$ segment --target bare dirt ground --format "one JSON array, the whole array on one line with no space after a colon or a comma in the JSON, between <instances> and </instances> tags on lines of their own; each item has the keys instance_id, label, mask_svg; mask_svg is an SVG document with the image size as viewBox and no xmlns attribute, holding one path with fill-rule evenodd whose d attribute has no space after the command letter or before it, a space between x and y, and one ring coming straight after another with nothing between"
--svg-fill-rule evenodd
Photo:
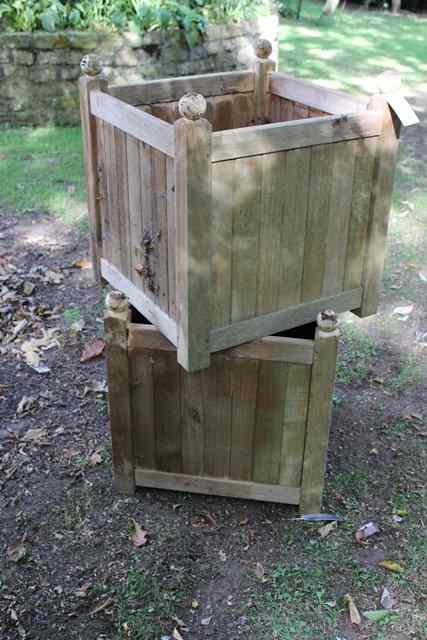
<instances>
[{"instance_id":1,"label":"bare dirt ground","mask_svg":"<svg viewBox=\"0 0 427 640\"><path fill-rule=\"evenodd\" d=\"M139 491L134 498L112 494L104 356L80 363L83 347L102 336L102 292L93 285L89 270L80 268L87 253L87 239L43 213L19 215L4 210L0 218L1 358L0 383L0 640L32 639L145 640L167 638L200 640L267 639L289 640L296 638L395 640L424 638L425 629L421 609L426 594L423 553L426 420L425 348L427 325L427 284L422 280L424 256L400 260L399 242L392 241L390 261L396 257L396 269L391 268L379 318L361 323L366 330L362 337L350 326L343 343L335 399L324 509L346 516L346 521L323 540L315 525L288 522L295 510L282 506L158 491ZM397 612L388 622L351 625L343 596L350 592L361 610L378 608L378 600L384 585L392 591ZM354 543L354 530L369 519L378 522L381 532L364 547ZM148 543L136 550L128 534L132 518L148 532ZM384 558L398 562L404 571L392 573L377 565ZM415 307L403 321L392 310L415 302ZM44 336L44 342L23 352L23 342ZM50 369L40 374L25 360L25 353L32 363Z\"/></svg>"}]
</instances>

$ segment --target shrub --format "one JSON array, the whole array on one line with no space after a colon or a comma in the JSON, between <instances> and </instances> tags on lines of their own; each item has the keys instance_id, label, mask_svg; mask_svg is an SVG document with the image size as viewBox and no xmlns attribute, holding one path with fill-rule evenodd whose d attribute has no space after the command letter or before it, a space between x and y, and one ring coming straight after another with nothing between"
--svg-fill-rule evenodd
<instances>
[{"instance_id":1,"label":"shrub","mask_svg":"<svg viewBox=\"0 0 427 640\"><path fill-rule=\"evenodd\" d=\"M9 0L5 2L0 0L0 19L2 27L12 31L54 31L67 29L86 30L131 30L143 33L155 29L179 28L183 33L188 46L195 46L206 29L207 22L231 22L251 18L268 6L265 0L255 3L251 0L82 0Z\"/></svg>"}]
</instances>

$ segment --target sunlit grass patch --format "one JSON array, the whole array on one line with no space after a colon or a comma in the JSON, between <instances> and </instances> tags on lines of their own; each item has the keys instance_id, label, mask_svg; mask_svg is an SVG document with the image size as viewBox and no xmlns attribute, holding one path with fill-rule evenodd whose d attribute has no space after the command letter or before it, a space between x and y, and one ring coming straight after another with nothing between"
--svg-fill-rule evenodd
<instances>
[{"instance_id":1,"label":"sunlit grass patch","mask_svg":"<svg viewBox=\"0 0 427 640\"><path fill-rule=\"evenodd\" d=\"M86 224L87 212L81 136L80 128L43 127L38 129L30 128L16 128L2 130L0 141L0 205L5 208L15 209L19 211L34 210L50 212L68 224Z\"/></svg>"}]
</instances>

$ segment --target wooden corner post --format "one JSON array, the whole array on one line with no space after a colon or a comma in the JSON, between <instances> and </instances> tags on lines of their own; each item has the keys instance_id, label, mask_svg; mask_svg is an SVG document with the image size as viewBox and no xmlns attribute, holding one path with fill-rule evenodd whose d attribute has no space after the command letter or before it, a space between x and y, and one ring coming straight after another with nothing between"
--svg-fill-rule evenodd
<instances>
[{"instance_id":1,"label":"wooden corner post","mask_svg":"<svg viewBox=\"0 0 427 640\"><path fill-rule=\"evenodd\" d=\"M255 118L256 124L264 124L269 110L269 85L268 74L276 69L276 64L270 57L272 50L272 45L267 39L261 39L256 42L255 49L256 59L254 64L255 84Z\"/></svg>"},{"instance_id":2,"label":"wooden corner post","mask_svg":"<svg viewBox=\"0 0 427 640\"><path fill-rule=\"evenodd\" d=\"M400 121L390 108L385 95L395 91L400 84L400 78L395 76L387 81L388 76L383 74L378 80L379 93L371 97L368 107L381 113L382 121L381 131L377 140L369 218L368 241L362 278L363 295L360 309L356 311L357 315L364 317L375 314L378 308L378 302L385 257L386 240L388 228L400 130Z\"/></svg>"},{"instance_id":3,"label":"wooden corner post","mask_svg":"<svg viewBox=\"0 0 427 640\"><path fill-rule=\"evenodd\" d=\"M110 425L112 444L113 486L120 493L133 494L135 490L135 481L130 400L129 377L128 341L127 330L129 309L127 297L119 291L112 291L106 296L104 323L107 359L109 410Z\"/></svg>"},{"instance_id":4,"label":"wooden corner post","mask_svg":"<svg viewBox=\"0 0 427 640\"><path fill-rule=\"evenodd\" d=\"M303 464L300 506L300 513L312 513L319 512L321 508L324 482L325 466L328 444L333 390L335 378L338 338L337 318L335 312L330 310L326 310L318 314L314 348L314 355L310 386Z\"/></svg>"},{"instance_id":5,"label":"wooden corner post","mask_svg":"<svg viewBox=\"0 0 427 640\"><path fill-rule=\"evenodd\" d=\"M90 93L94 90L107 90L107 82L102 76L102 69L97 57L91 54L83 57L80 64L83 74L79 80L80 106L86 173L87 196L90 230L90 246L93 269L96 282L101 283L101 275L100 260L102 256L102 230L100 210L99 193L96 123L96 118L91 114L90 103Z\"/></svg>"},{"instance_id":6,"label":"wooden corner post","mask_svg":"<svg viewBox=\"0 0 427 640\"><path fill-rule=\"evenodd\" d=\"M199 94L187 93L179 100L179 110L181 117L175 124L175 149L177 256L177 278L178 362L189 372L209 367L210 358L209 341L210 319L209 299L210 293L210 242L211 210L211 147L212 129L210 123L201 116L206 112L206 99Z\"/></svg>"}]
</instances>

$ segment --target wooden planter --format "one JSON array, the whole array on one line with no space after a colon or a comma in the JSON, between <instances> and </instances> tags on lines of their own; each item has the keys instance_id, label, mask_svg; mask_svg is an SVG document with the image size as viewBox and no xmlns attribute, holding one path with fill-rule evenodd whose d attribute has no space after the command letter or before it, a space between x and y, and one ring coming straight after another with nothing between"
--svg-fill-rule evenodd
<instances>
[{"instance_id":1,"label":"wooden planter","mask_svg":"<svg viewBox=\"0 0 427 640\"><path fill-rule=\"evenodd\" d=\"M357 99L274 71L274 64L267 59L272 47L264 41L257 49L258 57L253 70L152 81L134 85L110 86L98 75L99 69L86 59L80 84L82 121L84 130L93 259L97 273L128 296L133 306L139 310L177 347L179 363L190 372L208 367L211 353L315 320L320 309L352 310L364 317L374 313L377 307L400 124L411 124L418 119L399 93L384 93L368 99ZM189 90L200 95L180 99Z\"/></svg>"},{"instance_id":2,"label":"wooden planter","mask_svg":"<svg viewBox=\"0 0 427 640\"><path fill-rule=\"evenodd\" d=\"M320 511L335 370L337 345L336 317L331 311L321 315L317 329L312 324L304 329L312 338L269 337L214 354L209 369L190 374L178 365L176 349L153 325L128 320L128 304L118 297L107 309L105 320L111 431L112 435L114 483L119 491L134 492L135 485L295 504L304 512Z\"/></svg>"}]
</instances>

